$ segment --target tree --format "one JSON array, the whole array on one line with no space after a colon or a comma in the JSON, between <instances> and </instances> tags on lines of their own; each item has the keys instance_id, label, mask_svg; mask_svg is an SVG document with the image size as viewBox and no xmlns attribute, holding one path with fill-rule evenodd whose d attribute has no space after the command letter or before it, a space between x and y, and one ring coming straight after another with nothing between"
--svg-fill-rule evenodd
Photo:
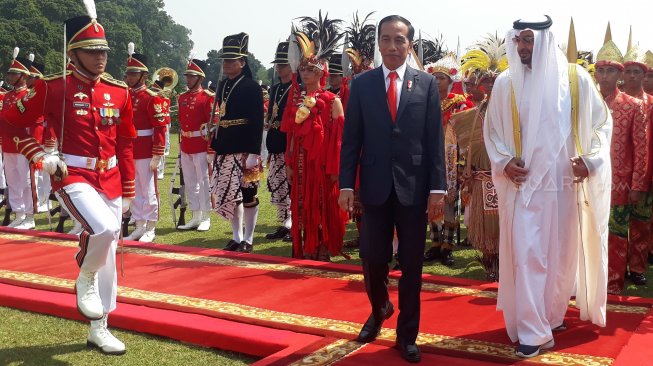
<instances>
[{"instance_id":1,"label":"tree","mask_svg":"<svg viewBox=\"0 0 653 366\"><path fill-rule=\"evenodd\" d=\"M190 30L176 23L164 9L164 2L160 0L97 0L98 20L105 26L109 45L111 49L107 69L110 74L120 79L124 70L127 57L127 43L135 42L137 52L147 55L149 59L151 72L165 65L181 72L186 66L186 58L193 46L190 36ZM0 71L8 69L13 46L21 47L21 55L25 56L32 51L36 56L36 60L45 64L46 73L58 73L63 67L63 20L86 13L80 0L0 0Z\"/></svg>"}]
</instances>

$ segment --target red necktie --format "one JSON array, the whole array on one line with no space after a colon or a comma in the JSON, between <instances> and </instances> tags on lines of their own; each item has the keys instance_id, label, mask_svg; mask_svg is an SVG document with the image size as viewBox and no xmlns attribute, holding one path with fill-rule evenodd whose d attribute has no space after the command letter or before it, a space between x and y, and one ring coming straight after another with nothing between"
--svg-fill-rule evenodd
<instances>
[{"instance_id":1,"label":"red necktie","mask_svg":"<svg viewBox=\"0 0 653 366\"><path fill-rule=\"evenodd\" d=\"M396 121L397 107L397 98L396 85L395 81L398 76L396 71L389 72L389 76L390 82L387 92L387 99L388 105L392 120L394 122Z\"/></svg>"}]
</instances>

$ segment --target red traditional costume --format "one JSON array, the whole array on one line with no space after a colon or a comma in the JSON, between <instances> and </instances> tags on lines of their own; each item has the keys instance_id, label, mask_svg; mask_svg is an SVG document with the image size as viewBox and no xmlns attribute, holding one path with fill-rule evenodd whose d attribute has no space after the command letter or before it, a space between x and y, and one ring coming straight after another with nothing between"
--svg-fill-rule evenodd
<instances>
[{"instance_id":1,"label":"red traditional costume","mask_svg":"<svg viewBox=\"0 0 653 366\"><path fill-rule=\"evenodd\" d=\"M630 191L640 191L644 192L648 190L650 178L647 177L647 130L641 101L615 89L605 100L611 112L613 121L613 130L611 146L612 177L611 210L609 226L608 249L608 293L620 294L624 286L624 275L627 265L629 227L632 208L629 198ZM609 66L623 70L623 59L617 47L612 41L608 41L601 49L597 56L596 67Z\"/></svg>"},{"instance_id":2,"label":"red traditional costume","mask_svg":"<svg viewBox=\"0 0 653 366\"><path fill-rule=\"evenodd\" d=\"M292 169L291 188L291 208L293 219L292 233L293 243L293 257L298 258L308 257L315 259L328 260L328 254L335 255L341 253L347 215L338 207L339 186L337 178L339 174L340 160L340 151L344 121L344 115L332 118L333 104L336 98L334 94L323 89L328 71L325 60L333 50L326 45L334 46L338 40L327 37L339 37L337 29L325 29L325 24L334 28L337 21L330 21L321 19L304 18L303 23L321 30L317 33L295 32L302 54L301 67L313 67L324 72L320 85L320 89L308 94L294 80L284 115L281 129L288 134L289 147L286 156L286 164ZM324 47L316 50L316 44Z\"/></svg>"}]
</instances>

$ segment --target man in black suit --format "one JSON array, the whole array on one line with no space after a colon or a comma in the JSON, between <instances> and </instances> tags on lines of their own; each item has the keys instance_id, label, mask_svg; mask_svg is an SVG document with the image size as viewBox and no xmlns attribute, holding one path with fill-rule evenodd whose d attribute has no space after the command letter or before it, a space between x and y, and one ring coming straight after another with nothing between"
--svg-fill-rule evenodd
<instances>
[{"instance_id":1,"label":"man in black suit","mask_svg":"<svg viewBox=\"0 0 653 366\"><path fill-rule=\"evenodd\" d=\"M377 337L383 322L393 314L394 308L390 302L387 289L389 264L392 258L392 241L395 227L399 242L398 254L403 274L399 282L399 311L396 346L401 352L403 358L411 362L420 362L421 354L415 343L419 328L421 277L426 233L427 213L429 221L442 212L443 198L446 188L443 137L439 96L435 77L416 70L406 64L408 53L412 46L414 30L409 21L402 17L394 15L382 19L378 27L379 47L383 60L383 65L360 76L353 81L347 108L341 153L340 185L341 189L339 203L344 210L353 210L353 192L357 168L360 162L360 198L364 208L364 226L361 235L361 255L367 293L372 307L372 312L359 334L358 341L371 342Z\"/></svg>"}]
</instances>

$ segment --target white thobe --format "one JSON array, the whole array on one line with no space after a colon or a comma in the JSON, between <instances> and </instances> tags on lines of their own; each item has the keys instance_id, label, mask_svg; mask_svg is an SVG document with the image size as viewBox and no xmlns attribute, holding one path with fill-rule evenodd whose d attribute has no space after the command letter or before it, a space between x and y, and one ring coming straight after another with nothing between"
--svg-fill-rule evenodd
<instances>
[{"instance_id":1,"label":"white thobe","mask_svg":"<svg viewBox=\"0 0 653 366\"><path fill-rule=\"evenodd\" d=\"M537 85L530 85L530 72L524 72L524 83L520 100L518 100L524 161L529 173L526 180L519 189L503 174L506 164L516 155L511 108L511 81L507 71L497 79L487 113L484 136L492 166L493 178L499 200L500 230L500 278L497 308L503 311L507 332L512 341L528 345L541 345L552 339L551 329L561 325L576 283L577 298L580 302L582 319L589 319L596 324L605 325L605 288L607 281L607 220L609 212L609 154L611 123L603 102L586 73L580 72L580 96L579 143L591 175L580 190L574 182L570 158L577 156L576 140L570 129L570 100L562 105L558 116L542 115L538 121L529 121L529 96ZM586 211L595 210L599 217L588 217ZM596 267L586 263L595 261ZM579 201L579 195L586 198Z\"/></svg>"}]
</instances>

